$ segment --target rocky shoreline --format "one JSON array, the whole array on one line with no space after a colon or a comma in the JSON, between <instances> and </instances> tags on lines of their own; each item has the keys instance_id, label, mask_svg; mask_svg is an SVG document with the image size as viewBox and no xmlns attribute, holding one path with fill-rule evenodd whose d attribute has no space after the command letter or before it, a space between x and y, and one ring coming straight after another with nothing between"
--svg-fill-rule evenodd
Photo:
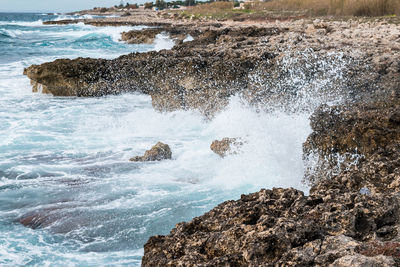
<instances>
[{"instance_id":1,"label":"rocky shoreline","mask_svg":"<svg viewBox=\"0 0 400 267\"><path fill-rule=\"evenodd\" d=\"M400 262L400 201L399 197L400 185L399 145L400 127L398 110L400 102L396 99L389 103L356 104L347 106L325 107L318 110L310 120L314 131L304 145L305 156L313 149L317 149L327 155L357 151L364 156L357 164L352 164L332 175L328 166L334 166L331 161L320 160L317 166L332 164L320 169L325 172L314 173L310 194L306 197L303 192L291 188L287 189L276 188L242 196L240 200L224 202L209 212L186 223L178 223L168 236L154 236L146 243L143 266L161 265L166 266L337 266L398 266Z\"/></svg>"},{"instance_id":2,"label":"rocky shoreline","mask_svg":"<svg viewBox=\"0 0 400 267\"><path fill-rule=\"evenodd\" d=\"M209 212L186 223L178 223L168 236L151 236L144 249L143 266L389 266L400 265L400 166L398 162L400 137L400 26L383 21L359 20L340 21L319 19L257 23L219 22L190 22L180 23L171 19L162 20L154 13L142 24L161 27L123 33L122 40L132 43L151 43L160 32L168 33L176 44L172 50L125 55L113 60L80 58L73 60L61 60L29 67L23 72L31 79L33 90L60 96L78 96L91 97L128 92L139 92L151 95L154 108L161 111L170 111L180 109L195 109L210 117L227 105L231 96L239 95L243 101L265 110L279 108L289 112L301 110L314 111L310 119L313 132L304 143L304 158L307 168L304 180L312 186L308 196L297 190L276 188L242 196L240 200L224 202ZM94 25L138 25L134 19L125 18L85 21ZM193 41L183 42L188 35L194 37ZM328 106L333 101L338 104Z\"/></svg>"},{"instance_id":3,"label":"rocky shoreline","mask_svg":"<svg viewBox=\"0 0 400 267\"><path fill-rule=\"evenodd\" d=\"M263 108L284 104L289 107L301 98L320 98L323 103L341 96L346 100L355 101L385 97L398 87L397 67L400 48L399 41L399 30L396 25L377 23L373 24L350 22L324 21L314 21L299 21L250 26L215 23L172 25L123 33L121 38L129 43L152 42L156 34L163 32L175 40L176 44L172 50L163 50L159 52L135 53L123 56L113 60L91 59L61 60L27 68L24 73L31 79L34 91L40 91L58 96L98 96L136 91L151 95L156 110L197 109L206 114L210 114L224 107L232 95L239 94L248 102L253 104L262 103ZM194 37L194 41L182 42L188 35ZM320 86L325 83L322 95Z\"/></svg>"}]
</instances>

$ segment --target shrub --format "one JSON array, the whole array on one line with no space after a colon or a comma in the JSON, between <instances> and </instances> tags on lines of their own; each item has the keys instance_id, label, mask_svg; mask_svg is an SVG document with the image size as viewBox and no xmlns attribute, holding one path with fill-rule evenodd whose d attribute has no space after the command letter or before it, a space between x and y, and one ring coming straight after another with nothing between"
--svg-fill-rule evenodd
<instances>
[{"instance_id":1,"label":"shrub","mask_svg":"<svg viewBox=\"0 0 400 267\"><path fill-rule=\"evenodd\" d=\"M151 2L148 2L144 3L144 8L147 9L152 9L153 5L153 3Z\"/></svg>"}]
</instances>

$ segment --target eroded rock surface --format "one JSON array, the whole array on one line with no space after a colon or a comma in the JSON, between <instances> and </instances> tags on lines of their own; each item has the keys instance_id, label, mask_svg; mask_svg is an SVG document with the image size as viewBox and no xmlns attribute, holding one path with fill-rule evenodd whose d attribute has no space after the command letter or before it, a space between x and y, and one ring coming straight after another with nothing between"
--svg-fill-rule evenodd
<instances>
[{"instance_id":1,"label":"eroded rock surface","mask_svg":"<svg viewBox=\"0 0 400 267\"><path fill-rule=\"evenodd\" d=\"M167 26L161 26L163 27L151 28L147 28L140 30L133 30L126 32L121 33L121 40L126 42L129 44L152 44L155 40L156 36L159 34L164 34L168 36L172 39L177 43L181 43L189 35L193 36L197 36L201 33L199 30L188 27L180 26L181 27Z\"/></svg>"},{"instance_id":2,"label":"eroded rock surface","mask_svg":"<svg viewBox=\"0 0 400 267\"><path fill-rule=\"evenodd\" d=\"M47 91L57 96L99 96L107 94L115 94L130 91L137 91L151 95L155 107L160 110L169 110L197 108L207 113L217 110L228 102L228 97L247 87L248 75L259 59L265 60L273 55L268 54L262 55L257 59L250 55L204 49L193 49L196 45L195 41L183 43L171 51L166 51L143 53L135 53L112 60L85 59L81 58L74 60L57 60L53 62L29 67L23 72L34 82L46 86ZM215 42L217 37L222 34L211 31L197 41L203 46ZM280 30L273 28L263 30L262 34L276 34ZM232 34L238 34L234 30Z\"/></svg>"},{"instance_id":3,"label":"eroded rock surface","mask_svg":"<svg viewBox=\"0 0 400 267\"><path fill-rule=\"evenodd\" d=\"M227 137L220 140L214 140L210 146L210 149L215 153L222 157L224 157L229 154L236 153L237 153L238 148L240 148L243 144L244 143L237 138L229 138Z\"/></svg>"},{"instance_id":4,"label":"eroded rock surface","mask_svg":"<svg viewBox=\"0 0 400 267\"><path fill-rule=\"evenodd\" d=\"M170 147L166 144L159 142L158 143L151 148L151 149L146 151L143 156L136 156L130 159L130 161L140 162L141 161L159 161L165 159L171 159L172 155L172 153Z\"/></svg>"},{"instance_id":5,"label":"eroded rock surface","mask_svg":"<svg viewBox=\"0 0 400 267\"><path fill-rule=\"evenodd\" d=\"M369 196L352 192L345 187L339 188L332 187L323 191L314 188L308 197L301 192L294 189L282 189L262 190L257 193L242 196L239 201L229 201L221 204L209 212L186 223L177 224L168 236L157 236L151 237L145 246L145 252L143 260L143 266L193 266L197 265L212 266L274 266L278 265L303 266L315 265L322 266L328 266L328 264L352 261L342 257L354 256L359 257L357 250L361 243L377 238L382 228L389 227L393 231L397 231L399 209L397 196L384 197L380 195ZM395 262L392 257L388 256L387 262Z\"/></svg>"},{"instance_id":6,"label":"eroded rock surface","mask_svg":"<svg viewBox=\"0 0 400 267\"><path fill-rule=\"evenodd\" d=\"M398 26L379 23L302 21L256 27L209 27L202 30L192 42L179 43L170 51L129 54L113 60L81 59L57 61L27 68L24 73L32 80L33 88L44 88L43 92L71 96L98 96L136 90L151 95L154 107L160 110L198 109L209 115L227 105L230 95L239 94L251 104L260 103L264 109L275 105L297 107L310 100L320 103L341 99L346 105L320 107L311 118L312 133L304 145L304 157L315 160L304 179L312 185L309 196L295 189L273 189L242 196L240 200L224 202L209 212L186 223L180 223L166 236L152 236L145 246L142 266L369 266L399 266L400 231L399 216L400 170L399 166L400 116L399 108L400 68L399 59L400 43ZM137 160L158 158L150 152ZM27 217L27 225L36 221Z\"/></svg>"},{"instance_id":7,"label":"eroded rock surface","mask_svg":"<svg viewBox=\"0 0 400 267\"><path fill-rule=\"evenodd\" d=\"M354 35L343 37L338 33L346 26L332 21L326 27L330 29L324 36L315 35L318 29L305 30L305 23L296 22L292 24L263 25L258 27L250 26L182 26L175 28L169 24L155 30L147 30L143 33L154 31L146 42L150 42L155 34L161 29L177 39L177 45L170 51L135 53L112 60L90 59L60 60L40 65L33 65L25 70L25 74L31 79L33 84L39 84L46 89L44 92L59 96L96 96L136 91L151 95L153 104L157 110L168 111L179 109L196 109L207 115L214 113L226 106L231 96L237 94L250 103L267 109L276 106L284 106L290 109L302 105L306 107L340 98L351 101L361 101L368 98L385 97L400 84L398 60L400 48L400 43L393 39L396 34L396 29L386 25L375 26L388 28L373 47L370 42L359 41ZM187 33L196 37L190 42L180 42ZM140 38L126 32L127 40ZM365 26L358 26L360 34L367 30ZM350 43L344 46L343 38Z\"/></svg>"},{"instance_id":8,"label":"eroded rock surface","mask_svg":"<svg viewBox=\"0 0 400 267\"><path fill-rule=\"evenodd\" d=\"M311 118L311 124L313 132L308 138L304 145L304 156L309 166L305 179L312 183L318 182L321 178L328 179L333 176L338 176L339 181L356 191L364 187L373 192L398 192L400 184L400 164L398 160L400 156L400 126L397 115L400 108L400 101L396 98L388 101L380 101L369 103L330 107L323 106L317 110Z\"/></svg>"},{"instance_id":9,"label":"eroded rock surface","mask_svg":"<svg viewBox=\"0 0 400 267\"><path fill-rule=\"evenodd\" d=\"M400 266L400 170L398 160L400 139L398 118L399 98L394 97L389 101L379 101L329 107L323 106L315 112L311 119L311 124L314 131L304 145L305 156L312 152L322 153L313 174L313 180L308 180L312 185L308 197L302 192L291 188L287 189L276 188L242 196L240 200L224 202L205 214L186 223L178 223L169 235L151 237L145 245L145 252L142 264L146 266L162 265L169 266ZM332 159L339 153L353 153L355 151L363 156L348 168L332 171L334 166Z\"/></svg>"}]
</instances>

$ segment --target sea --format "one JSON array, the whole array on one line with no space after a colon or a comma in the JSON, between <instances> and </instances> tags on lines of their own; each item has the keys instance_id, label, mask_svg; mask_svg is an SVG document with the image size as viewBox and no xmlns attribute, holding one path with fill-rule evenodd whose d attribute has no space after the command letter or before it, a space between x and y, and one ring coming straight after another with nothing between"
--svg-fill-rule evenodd
<instances>
[{"instance_id":1,"label":"sea","mask_svg":"<svg viewBox=\"0 0 400 267\"><path fill-rule=\"evenodd\" d=\"M286 112L279 109L266 112L249 106L239 97L232 97L229 106L211 119L195 111L158 112L153 109L150 96L132 93L94 98L60 97L33 92L28 78L22 74L25 67L62 58L92 57L112 59L124 54L172 48L174 42L164 35L157 36L153 45L130 45L119 41L121 32L144 27L94 27L80 23L68 25L43 25L42 21L87 18L94 16L29 13L0 13L0 266L140 266L144 251L143 246L151 235L167 235L178 222L187 221L208 211L223 201L239 199L242 194L258 191L263 188L292 187L307 191L308 187L301 182L305 168L302 158L302 144L311 132L309 124L310 112ZM142 154L159 141L168 144L172 151L172 159L156 162L130 162L129 158ZM211 141L225 137L241 138L243 145L237 153L221 158L210 150ZM25 227L21 222L28 219L35 221L33 227Z\"/></svg>"}]
</instances>

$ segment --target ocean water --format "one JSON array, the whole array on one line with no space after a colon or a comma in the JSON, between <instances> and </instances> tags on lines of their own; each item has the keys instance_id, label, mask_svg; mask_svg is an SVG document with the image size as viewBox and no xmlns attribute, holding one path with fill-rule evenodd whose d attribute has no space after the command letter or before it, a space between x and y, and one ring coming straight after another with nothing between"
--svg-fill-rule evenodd
<instances>
[{"instance_id":1,"label":"ocean water","mask_svg":"<svg viewBox=\"0 0 400 267\"><path fill-rule=\"evenodd\" d=\"M120 33L135 27L94 27L81 24L43 26L41 21L63 19L64 15L28 14L0 14L0 266L140 266L144 244L150 236L169 233L176 223L189 220L204 213L223 201L240 198L240 194L258 191L262 188L291 187L308 190L301 182L304 170L302 159L302 145L311 131L309 124L309 112L286 113L278 110L266 113L247 106L237 97L233 97L230 106L210 121L194 111L183 111L160 113L153 110L149 96L137 94L126 94L96 98L55 97L31 92L29 79L22 75L24 67L61 58L92 57L112 58L135 51L143 52L171 47L171 41L161 35L153 45L129 45L119 42ZM129 162L130 157L141 154L159 141L169 144L172 150L172 160L144 163ZM245 142L239 153L222 159L209 149L212 140L227 137L242 137ZM19 222L27 218L36 218L36 229L25 227Z\"/></svg>"}]
</instances>

